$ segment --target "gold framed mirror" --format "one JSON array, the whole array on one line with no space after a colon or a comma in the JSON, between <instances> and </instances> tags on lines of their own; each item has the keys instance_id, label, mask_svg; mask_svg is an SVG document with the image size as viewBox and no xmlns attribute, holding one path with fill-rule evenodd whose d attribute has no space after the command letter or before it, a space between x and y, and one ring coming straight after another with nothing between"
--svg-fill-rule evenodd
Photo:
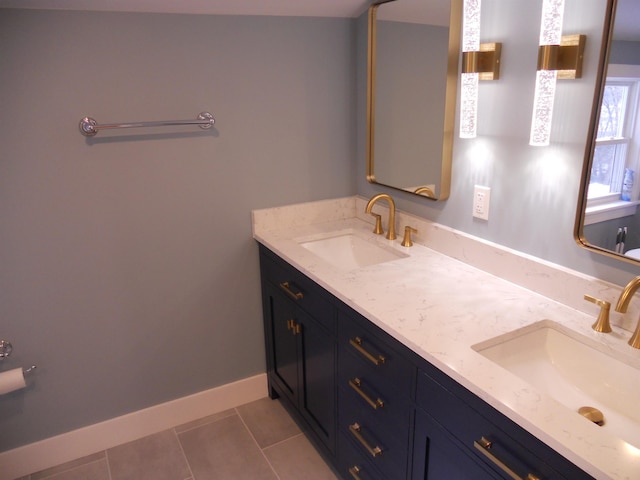
<instances>
[{"instance_id":1,"label":"gold framed mirror","mask_svg":"<svg viewBox=\"0 0 640 480\"><path fill-rule=\"evenodd\" d=\"M440 0L428 2L421 0L382 0L369 7L367 122L367 181L380 184L435 200L446 200L450 191L453 138L456 103L462 15L462 0Z\"/></svg>"},{"instance_id":2,"label":"gold framed mirror","mask_svg":"<svg viewBox=\"0 0 640 480\"><path fill-rule=\"evenodd\" d=\"M640 265L640 168L640 3L636 0L609 0L608 4L595 94L584 163L574 231L576 240L580 246L607 256Z\"/></svg>"}]
</instances>

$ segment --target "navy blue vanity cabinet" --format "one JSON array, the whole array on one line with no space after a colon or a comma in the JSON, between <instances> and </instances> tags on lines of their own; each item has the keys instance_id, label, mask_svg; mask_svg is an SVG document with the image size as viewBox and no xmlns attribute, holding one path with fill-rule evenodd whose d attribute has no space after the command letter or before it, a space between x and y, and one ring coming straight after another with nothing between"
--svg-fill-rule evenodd
<instances>
[{"instance_id":1,"label":"navy blue vanity cabinet","mask_svg":"<svg viewBox=\"0 0 640 480\"><path fill-rule=\"evenodd\" d=\"M338 423L340 449L338 455L341 474L350 474L355 478L371 478L404 479L408 478L409 453L411 449L410 429L414 410L413 402L416 368L409 359L408 349L356 312L345 306L338 311L338 400L339 404ZM358 475L353 475L354 470L361 471Z\"/></svg>"},{"instance_id":2,"label":"navy blue vanity cabinet","mask_svg":"<svg viewBox=\"0 0 640 480\"><path fill-rule=\"evenodd\" d=\"M352 480L387 480L388 477L384 476L363 454L353 442L345 434L338 434L337 438L338 446L337 458L339 465L337 469L340 475L340 478Z\"/></svg>"},{"instance_id":3,"label":"navy blue vanity cabinet","mask_svg":"<svg viewBox=\"0 0 640 480\"><path fill-rule=\"evenodd\" d=\"M281 397L283 403L338 474L345 480L507 480L518 478L525 480L594 480L590 476L474 394L325 290L260 244L260 254L269 393L272 398Z\"/></svg>"},{"instance_id":4,"label":"navy blue vanity cabinet","mask_svg":"<svg viewBox=\"0 0 640 480\"><path fill-rule=\"evenodd\" d=\"M449 377L425 361L418 375L416 398L417 407L414 440L413 480L423 479L436 480L444 478L455 478L461 480L496 479L551 480L593 480L593 478Z\"/></svg>"},{"instance_id":5,"label":"navy blue vanity cabinet","mask_svg":"<svg viewBox=\"0 0 640 480\"><path fill-rule=\"evenodd\" d=\"M501 478L480 463L467 451L458 444L457 440L432 417L422 409L416 409L414 449L414 458L412 480L423 479L492 480Z\"/></svg>"},{"instance_id":6,"label":"navy blue vanity cabinet","mask_svg":"<svg viewBox=\"0 0 640 480\"><path fill-rule=\"evenodd\" d=\"M260 253L269 392L272 398L281 397L286 408L301 421L302 426L311 433L313 439L331 454L335 454L336 434L336 392L335 377L336 351L335 332L336 310L333 297L309 279L261 246Z\"/></svg>"}]
</instances>

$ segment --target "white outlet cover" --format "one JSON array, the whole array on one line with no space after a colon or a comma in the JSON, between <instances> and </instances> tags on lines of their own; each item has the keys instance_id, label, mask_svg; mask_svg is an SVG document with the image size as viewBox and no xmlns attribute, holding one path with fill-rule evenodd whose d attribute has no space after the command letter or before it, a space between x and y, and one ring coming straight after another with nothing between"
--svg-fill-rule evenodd
<instances>
[{"instance_id":1,"label":"white outlet cover","mask_svg":"<svg viewBox=\"0 0 640 480\"><path fill-rule=\"evenodd\" d=\"M474 185L473 204L473 211L472 213L473 217L488 221L489 219L490 193L491 189L489 187Z\"/></svg>"}]
</instances>

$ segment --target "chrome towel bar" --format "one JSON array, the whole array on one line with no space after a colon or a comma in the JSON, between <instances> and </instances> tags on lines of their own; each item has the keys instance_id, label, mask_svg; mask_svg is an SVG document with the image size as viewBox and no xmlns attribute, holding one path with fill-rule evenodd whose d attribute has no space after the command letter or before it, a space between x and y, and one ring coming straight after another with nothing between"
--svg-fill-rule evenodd
<instances>
[{"instance_id":1,"label":"chrome towel bar","mask_svg":"<svg viewBox=\"0 0 640 480\"><path fill-rule=\"evenodd\" d=\"M85 117L80 120L79 125L79 129L82 135L87 136L93 136L97 134L99 130L106 129L134 128L145 127L153 127L179 125L196 125L203 129L209 129L214 125L215 120L211 113L207 112L201 112L195 120L173 120L165 121L143 122L135 122L115 124L109 124L99 125L96 120L90 117Z\"/></svg>"}]
</instances>

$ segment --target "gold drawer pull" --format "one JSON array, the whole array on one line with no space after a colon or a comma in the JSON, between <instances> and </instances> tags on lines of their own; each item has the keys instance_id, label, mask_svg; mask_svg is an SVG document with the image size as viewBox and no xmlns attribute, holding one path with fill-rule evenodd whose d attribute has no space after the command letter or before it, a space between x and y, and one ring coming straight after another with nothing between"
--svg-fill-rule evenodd
<instances>
[{"instance_id":1,"label":"gold drawer pull","mask_svg":"<svg viewBox=\"0 0 640 480\"><path fill-rule=\"evenodd\" d=\"M379 446L371 447L361 434L361 426L357 423L352 424L354 425L349 425L349 429L354 436L365 448L373 457L381 456L383 452Z\"/></svg>"},{"instance_id":2,"label":"gold drawer pull","mask_svg":"<svg viewBox=\"0 0 640 480\"><path fill-rule=\"evenodd\" d=\"M362 384L360 378L354 378L353 380L349 380L349 384L368 404L375 410L384 406L384 402L379 398L375 400L371 399L362 389Z\"/></svg>"},{"instance_id":3,"label":"gold drawer pull","mask_svg":"<svg viewBox=\"0 0 640 480\"><path fill-rule=\"evenodd\" d=\"M293 287L291 283L287 281L279 284L282 290L283 290L291 297L295 300L302 300L303 298L303 293L299 291L295 292L292 289Z\"/></svg>"},{"instance_id":4,"label":"gold drawer pull","mask_svg":"<svg viewBox=\"0 0 640 480\"><path fill-rule=\"evenodd\" d=\"M287 322L287 329L292 331L292 333L294 336L301 333L301 327L299 323L297 324L294 319L289 319Z\"/></svg>"},{"instance_id":5,"label":"gold drawer pull","mask_svg":"<svg viewBox=\"0 0 640 480\"><path fill-rule=\"evenodd\" d=\"M478 441L474 441L474 447L478 450L510 477L514 480L541 480L540 478L530 473L524 478L521 477L503 462L490 452L490 448L492 447L492 442L483 437Z\"/></svg>"},{"instance_id":6,"label":"gold drawer pull","mask_svg":"<svg viewBox=\"0 0 640 480\"><path fill-rule=\"evenodd\" d=\"M361 478L358 474L362 471L361 470L358 466L354 465L348 469L348 471L355 480L361 480Z\"/></svg>"},{"instance_id":7,"label":"gold drawer pull","mask_svg":"<svg viewBox=\"0 0 640 480\"><path fill-rule=\"evenodd\" d=\"M360 337L355 337L355 339L350 339L349 341L352 346L366 358L376 365L378 365L385 362L385 357L381 355L375 356L367 351L362 345L362 341Z\"/></svg>"}]
</instances>

